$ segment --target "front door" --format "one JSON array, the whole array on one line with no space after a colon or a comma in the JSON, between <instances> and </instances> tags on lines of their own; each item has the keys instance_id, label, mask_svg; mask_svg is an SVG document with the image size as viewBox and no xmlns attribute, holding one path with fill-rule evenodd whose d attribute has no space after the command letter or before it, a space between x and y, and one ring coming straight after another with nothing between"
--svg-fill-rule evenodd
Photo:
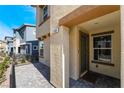
<instances>
[{"instance_id":1,"label":"front door","mask_svg":"<svg viewBox=\"0 0 124 93\"><path fill-rule=\"evenodd\" d=\"M81 56L80 54L81 59L80 70L80 75L85 74L88 69L88 53L89 47L88 49L89 45L88 46L89 42L89 38L88 34L86 34L82 32L81 33L80 37L81 47L80 45L81 51Z\"/></svg>"}]
</instances>

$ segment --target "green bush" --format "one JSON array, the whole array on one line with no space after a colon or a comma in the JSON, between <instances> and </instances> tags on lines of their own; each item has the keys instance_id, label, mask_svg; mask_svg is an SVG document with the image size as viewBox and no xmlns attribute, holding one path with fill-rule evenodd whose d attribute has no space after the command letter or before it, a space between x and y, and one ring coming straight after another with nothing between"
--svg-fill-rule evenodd
<instances>
[{"instance_id":1,"label":"green bush","mask_svg":"<svg viewBox=\"0 0 124 93\"><path fill-rule=\"evenodd\" d=\"M3 76L5 72L9 66L10 61L9 60L10 58L9 57L5 57L4 61L1 63L0 64L0 79L4 77Z\"/></svg>"},{"instance_id":2,"label":"green bush","mask_svg":"<svg viewBox=\"0 0 124 93\"><path fill-rule=\"evenodd\" d=\"M31 55L26 55L25 57L27 61L31 61Z\"/></svg>"},{"instance_id":3,"label":"green bush","mask_svg":"<svg viewBox=\"0 0 124 93\"><path fill-rule=\"evenodd\" d=\"M21 63L25 63L26 62L25 58L22 58Z\"/></svg>"}]
</instances>

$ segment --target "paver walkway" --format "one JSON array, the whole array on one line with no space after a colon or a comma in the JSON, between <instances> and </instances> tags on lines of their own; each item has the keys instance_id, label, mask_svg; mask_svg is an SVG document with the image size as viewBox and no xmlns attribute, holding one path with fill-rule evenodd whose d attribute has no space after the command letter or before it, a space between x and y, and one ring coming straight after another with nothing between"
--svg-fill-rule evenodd
<instances>
[{"instance_id":1,"label":"paver walkway","mask_svg":"<svg viewBox=\"0 0 124 93\"><path fill-rule=\"evenodd\" d=\"M16 86L18 88L53 88L53 87L49 82L49 68L42 64L38 62L36 63L31 64L20 66L16 66L15 68L15 72Z\"/></svg>"}]
</instances>

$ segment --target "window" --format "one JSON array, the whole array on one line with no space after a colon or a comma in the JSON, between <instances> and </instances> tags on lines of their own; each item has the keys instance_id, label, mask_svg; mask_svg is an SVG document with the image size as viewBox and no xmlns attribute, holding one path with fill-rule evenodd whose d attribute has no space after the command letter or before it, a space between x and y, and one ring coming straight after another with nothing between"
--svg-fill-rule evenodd
<instances>
[{"instance_id":1,"label":"window","mask_svg":"<svg viewBox=\"0 0 124 93\"><path fill-rule=\"evenodd\" d=\"M112 57L111 59L112 53L112 35L103 35L101 36L94 36L93 39L93 45L94 59L93 57L94 61L95 61L107 63L111 63L111 61Z\"/></svg>"},{"instance_id":2,"label":"window","mask_svg":"<svg viewBox=\"0 0 124 93\"><path fill-rule=\"evenodd\" d=\"M48 5L44 6L43 11L43 20L45 21L47 19L48 15L48 6L46 6Z\"/></svg>"},{"instance_id":3,"label":"window","mask_svg":"<svg viewBox=\"0 0 124 93\"><path fill-rule=\"evenodd\" d=\"M33 50L38 50L38 46L37 45L33 45Z\"/></svg>"},{"instance_id":4,"label":"window","mask_svg":"<svg viewBox=\"0 0 124 93\"><path fill-rule=\"evenodd\" d=\"M40 41L40 57L42 57L43 59L44 55L44 42L42 41Z\"/></svg>"}]
</instances>

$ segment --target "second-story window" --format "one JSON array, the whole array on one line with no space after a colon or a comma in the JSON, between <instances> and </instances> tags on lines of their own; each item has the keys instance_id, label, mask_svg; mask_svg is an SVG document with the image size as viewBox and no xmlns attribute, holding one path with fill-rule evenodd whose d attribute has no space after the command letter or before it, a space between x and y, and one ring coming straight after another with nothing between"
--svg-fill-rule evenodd
<instances>
[{"instance_id":1,"label":"second-story window","mask_svg":"<svg viewBox=\"0 0 124 93\"><path fill-rule=\"evenodd\" d=\"M43 20L45 21L47 19L48 15L48 6L47 5L43 7Z\"/></svg>"}]
</instances>

